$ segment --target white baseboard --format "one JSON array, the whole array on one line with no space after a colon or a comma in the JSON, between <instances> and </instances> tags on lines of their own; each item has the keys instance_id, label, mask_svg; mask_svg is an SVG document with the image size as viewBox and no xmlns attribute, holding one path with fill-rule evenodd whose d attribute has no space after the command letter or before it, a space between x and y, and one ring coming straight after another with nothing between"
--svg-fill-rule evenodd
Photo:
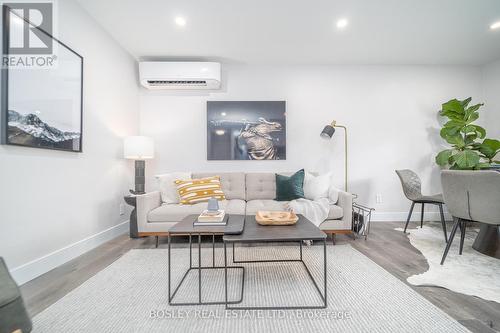
<instances>
[{"instance_id":1,"label":"white baseboard","mask_svg":"<svg viewBox=\"0 0 500 333\"><path fill-rule=\"evenodd\" d=\"M372 214L372 221L377 222L386 222L390 221L395 222L402 221L406 221L408 216L408 212L380 212L374 211ZM440 221L440 212L425 212L424 217L424 221ZM414 221L419 222L420 220L420 209L414 209L410 221ZM445 220L450 222L452 219L451 215L447 212L444 212Z\"/></svg>"},{"instance_id":2,"label":"white baseboard","mask_svg":"<svg viewBox=\"0 0 500 333\"><path fill-rule=\"evenodd\" d=\"M10 271L19 286L57 267L77 257L118 236L128 232L129 228L129 221L126 221L119 224L91 236L76 242L65 247L43 256L20 266L14 268Z\"/></svg>"}]
</instances>

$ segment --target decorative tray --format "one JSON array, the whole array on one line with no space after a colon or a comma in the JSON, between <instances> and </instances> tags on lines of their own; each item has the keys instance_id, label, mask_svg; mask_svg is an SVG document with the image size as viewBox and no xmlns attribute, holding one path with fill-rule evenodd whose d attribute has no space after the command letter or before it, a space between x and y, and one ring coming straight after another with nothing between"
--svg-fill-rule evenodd
<instances>
[{"instance_id":1,"label":"decorative tray","mask_svg":"<svg viewBox=\"0 0 500 333\"><path fill-rule=\"evenodd\" d=\"M258 224L263 225L291 225L295 224L298 220L297 216L294 212L282 211L258 211L255 217Z\"/></svg>"}]
</instances>

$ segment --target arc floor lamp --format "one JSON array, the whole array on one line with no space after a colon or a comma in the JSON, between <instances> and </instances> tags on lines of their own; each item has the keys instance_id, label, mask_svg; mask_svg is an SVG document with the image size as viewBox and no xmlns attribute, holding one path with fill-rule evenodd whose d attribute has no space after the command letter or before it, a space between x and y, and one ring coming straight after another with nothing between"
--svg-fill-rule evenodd
<instances>
[{"instance_id":1,"label":"arc floor lamp","mask_svg":"<svg viewBox=\"0 0 500 333\"><path fill-rule=\"evenodd\" d=\"M348 189L348 142L347 129L346 127L342 125L338 125L334 119L329 125L326 125L320 135L323 138L328 140L332 138L334 133L335 133L335 128L341 128L344 130L344 134L345 156L345 190L347 193Z\"/></svg>"}]
</instances>

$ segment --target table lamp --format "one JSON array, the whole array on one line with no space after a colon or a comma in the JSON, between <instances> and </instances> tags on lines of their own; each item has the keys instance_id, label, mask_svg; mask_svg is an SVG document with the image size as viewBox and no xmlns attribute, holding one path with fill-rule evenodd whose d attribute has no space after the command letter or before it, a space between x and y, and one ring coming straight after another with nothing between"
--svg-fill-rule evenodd
<instances>
[{"instance_id":1,"label":"table lamp","mask_svg":"<svg viewBox=\"0 0 500 333\"><path fill-rule=\"evenodd\" d=\"M131 193L137 195L145 193L145 160L154 158L154 143L152 139L144 136L131 136L124 139L124 157L127 159L131 159L135 160L135 190L130 190Z\"/></svg>"}]
</instances>

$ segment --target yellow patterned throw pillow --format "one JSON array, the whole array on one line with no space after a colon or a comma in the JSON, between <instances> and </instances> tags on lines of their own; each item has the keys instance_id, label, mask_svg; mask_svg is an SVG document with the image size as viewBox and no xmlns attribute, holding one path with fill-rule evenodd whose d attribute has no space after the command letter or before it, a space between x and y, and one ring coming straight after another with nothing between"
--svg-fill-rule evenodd
<instances>
[{"instance_id":1,"label":"yellow patterned throw pillow","mask_svg":"<svg viewBox=\"0 0 500 333\"><path fill-rule=\"evenodd\" d=\"M209 198L215 198L218 200L224 200L225 196L221 188L220 177L215 175L214 177L210 177L198 179L184 180L176 180L175 182L180 199L180 204L194 204L208 201Z\"/></svg>"}]
</instances>

